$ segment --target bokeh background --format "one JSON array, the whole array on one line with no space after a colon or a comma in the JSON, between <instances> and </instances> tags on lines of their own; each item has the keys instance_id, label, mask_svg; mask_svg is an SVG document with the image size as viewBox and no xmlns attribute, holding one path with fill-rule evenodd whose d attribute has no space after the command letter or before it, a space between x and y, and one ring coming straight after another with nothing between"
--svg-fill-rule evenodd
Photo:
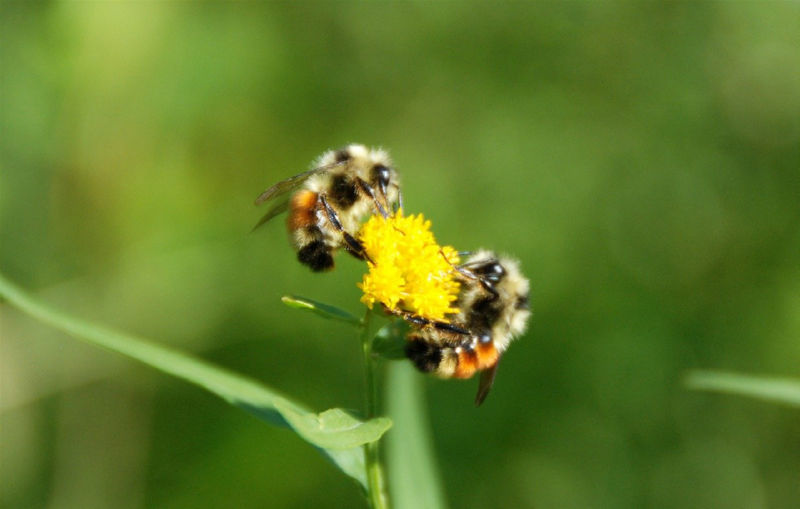
<instances>
[{"instance_id":1,"label":"bokeh background","mask_svg":"<svg viewBox=\"0 0 800 509\"><path fill-rule=\"evenodd\" d=\"M282 307L279 296L302 294L361 313L357 287L364 266L342 255L333 274L314 275L296 263L279 220L249 235L261 212L251 202L269 184L305 169L320 152L354 141L389 148L403 177L406 209L430 217L439 241L465 249L487 247L519 257L533 285L530 331L505 356L493 393L481 409L472 406L476 382L425 381L436 452L450 507L629 508L795 508L800 504L800 414L796 409L730 396L687 391L681 380L690 369L709 368L787 376L800 375L800 4L786 2L461 4L262 3L190 5L179 2L4 2L0 7L0 270L45 301L84 318L149 337L258 379L318 409L361 407L362 369L359 346L350 329ZM7 308L0 310L0 506L11 508L363 507L359 489L308 445L285 429L272 428L200 390L120 357L73 340Z\"/></svg>"}]
</instances>

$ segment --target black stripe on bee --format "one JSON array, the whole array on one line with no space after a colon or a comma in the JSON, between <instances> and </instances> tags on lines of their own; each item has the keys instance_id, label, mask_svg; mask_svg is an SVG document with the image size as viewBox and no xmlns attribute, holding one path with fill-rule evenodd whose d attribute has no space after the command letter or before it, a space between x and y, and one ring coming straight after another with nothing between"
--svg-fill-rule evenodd
<instances>
[{"instance_id":1,"label":"black stripe on bee","mask_svg":"<svg viewBox=\"0 0 800 509\"><path fill-rule=\"evenodd\" d=\"M329 196L332 202L336 205L338 209L343 210L349 209L356 201L358 198L358 192L354 182L345 175L333 175Z\"/></svg>"},{"instance_id":2,"label":"black stripe on bee","mask_svg":"<svg viewBox=\"0 0 800 509\"><path fill-rule=\"evenodd\" d=\"M423 340L409 338L409 341L406 343L405 350L406 355L420 371L427 373L435 371L441 362L442 358L441 348L431 344Z\"/></svg>"},{"instance_id":3,"label":"black stripe on bee","mask_svg":"<svg viewBox=\"0 0 800 509\"><path fill-rule=\"evenodd\" d=\"M351 155L349 151L345 148L337 150L336 151L334 155L335 161L337 163L342 163L348 161L351 157Z\"/></svg>"},{"instance_id":4,"label":"black stripe on bee","mask_svg":"<svg viewBox=\"0 0 800 509\"><path fill-rule=\"evenodd\" d=\"M473 303L472 307L469 311L467 318L471 330L491 330L494 323L498 320L502 310L500 301L493 297L488 297L480 299Z\"/></svg>"},{"instance_id":5,"label":"black stripe on bee","mask_svg":"<svg viewBox=\"0 0 800 509\"><path fill-rule=\"evenodd\" d=\"M313 271L318 272L332 269L334 265L334 261L329 247L321 240L315 240L299 249L297 257L300 262L310 267Z\"/></svg>"}]
</instances>

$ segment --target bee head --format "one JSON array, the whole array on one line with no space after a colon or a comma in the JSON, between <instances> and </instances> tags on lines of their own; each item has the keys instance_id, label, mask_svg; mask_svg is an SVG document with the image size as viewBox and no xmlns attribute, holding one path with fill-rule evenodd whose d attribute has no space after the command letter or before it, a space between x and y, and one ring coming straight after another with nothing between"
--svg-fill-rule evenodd
<instances>
[{"instance_id":1,"label":"bee head","mask_svg":"<svg viewBox=\"0 0 800 509\"><path fill-rule=\"evenodd\" d=\"M496 260L492 260L478 268L475 272L484 278L488 282L496 284L505 276L506 272L503 266Z\"/></svg>"}]
</instances>

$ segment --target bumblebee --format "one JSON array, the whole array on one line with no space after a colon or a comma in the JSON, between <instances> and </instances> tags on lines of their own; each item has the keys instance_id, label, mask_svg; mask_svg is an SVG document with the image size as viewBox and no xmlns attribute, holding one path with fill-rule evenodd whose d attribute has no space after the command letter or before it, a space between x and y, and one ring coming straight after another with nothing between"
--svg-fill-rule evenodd
<instances>
[{"instance_id":1,"label":"bumblebee","mask_svg":"<svg viewBox=\"0 0 800 509\"><path fill-rule=\"evenodd\" d=\"M278 215L288 210L287 224L293 246L297 253L298 260L314 271L325 271L334 268L333 254L341 247L360 260L368 259L360 242L355 236L363 217L370 213L377 213L387 216L390 211L402 206L398 177L385 150L369 148L359 144L352 144L343 148L326 152L319 157L310 170L288 178L271 186L258 196L255 201L256 205L270 202L271 206L253 229L257 228Z\"/></svg>"},{"instance_id":2,"label":"bumblebee","mask_svg":"<svg viewBox=\"0 0 800 509\"><path fill-rule=\"evenodd\" d=\"M461 285L457 305L460 311L452 317L448 323L429 321L408 315L403 317L412 324L405 348L406 355L420 371L434 374L442 378L470 378L480 370L481 376L475 401L476 407L485 400L493 384L499 360L512 340L524 333L530 313L529 308L529 282L522 274L516 260L485 250L481 250L470 255L463 264L453 268L458 272Z\"/></svg>"}]
</instances>

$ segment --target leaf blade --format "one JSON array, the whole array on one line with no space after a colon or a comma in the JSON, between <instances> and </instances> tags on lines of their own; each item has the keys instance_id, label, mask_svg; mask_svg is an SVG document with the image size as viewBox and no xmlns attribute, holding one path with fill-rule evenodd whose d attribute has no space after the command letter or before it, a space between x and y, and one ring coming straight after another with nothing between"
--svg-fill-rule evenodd
<instances>
[{"instance_id":1,"label":"leaf blade","mask_svg":"<svg viewBox=\"0 0 800 509\"><path fill-rule=\"evenodd\" d=\"M324 318L340 321L355 325L361 325L361 320L348 312L334 306L300 296L282 296L281 301L286 305L293 308L311 311Z\"/></svg>"},{"instance_id":2,"label":"leaf blade","mask_svg":"<svg viewBox=\"0 0 800 509\"><path fill-rule=\"evenodd\" d=\"M785 378L744 375L730 372L714 371L693 371L688 374L684 382L689 389L718 392L738 395L800 407L800 380Z\"/></svg>"},{"instance_id":3,"label":"leaf blade","mask_svg":"<svg viewBox=\"0 0 800 509\"><path fill-rule=\"evenodd\" d=\"M251 413L267 422L292 429L302 438L317 448L345 473L365 486L366 476L363 466L363 445L379 439L392 424L388 418L379 418L364 422L358 420L341 410L335 409L316 414L279 392L260 383L174 349L134 336L76 318L40 303L10 282L0 272L0 295L11 305L41 322L81 340L126 356L203 388L231 404Z\"/></svg>"}]
</instances>

